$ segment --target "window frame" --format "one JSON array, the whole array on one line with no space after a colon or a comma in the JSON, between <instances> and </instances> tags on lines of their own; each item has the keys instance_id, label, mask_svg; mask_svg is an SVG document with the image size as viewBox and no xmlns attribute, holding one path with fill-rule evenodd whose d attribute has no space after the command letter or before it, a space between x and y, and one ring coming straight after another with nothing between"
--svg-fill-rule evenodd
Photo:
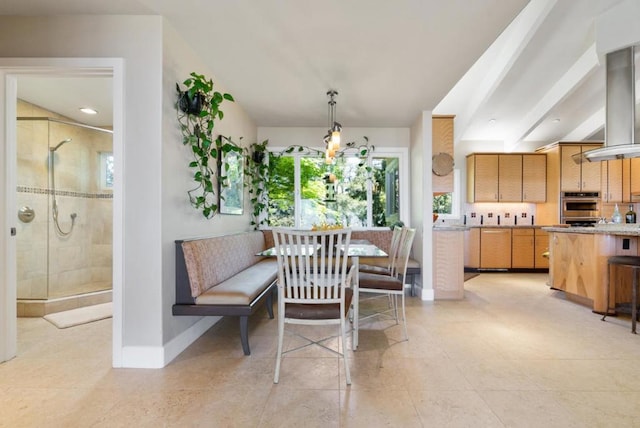
<instances>
[{"instance_id":1,"label":"window frame","mask_svg":"<svg viewBox=\"0 0 640 428\"><path fill-rule=\"evenodd\" d=\"M410 224L409 220L410 216L409 179L408 148L404 147L382 147L376 146L374 150L371 150L368 156L367 161L370 166L371 158L390 157L395 157L398 159L399 177L400 220L405 224ZM300 176L301 172L300 161L302 158L316 156L312 153L306 152L302 153L300 152L284 153L287 147L273 147L268 149L269 152L294 158L294 228L301 228L302 193ZM367 224L370 226L360 227L354 227L353 230L386 230L389 226L372 226L373 219L372 206L372 187L371 182L367 182ZM323 152L324 148L310 147L312 151L317 150ZM263 227L266 230L271 229L271 226L267 225ZM268 220L266 210L262 215Z\"/></svg>"}]
</instances>

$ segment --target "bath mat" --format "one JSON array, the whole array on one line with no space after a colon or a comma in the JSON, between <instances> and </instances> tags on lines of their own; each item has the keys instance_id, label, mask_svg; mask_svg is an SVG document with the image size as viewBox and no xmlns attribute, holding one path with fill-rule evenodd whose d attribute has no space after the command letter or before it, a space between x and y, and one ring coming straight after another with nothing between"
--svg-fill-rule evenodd
<instances>
[{"instance_id":1,"label":"bath mat","mask_svg":"<svg viewBox=\"0 0 640 428\"><path fill-rule=\"evenodd\" d=\"M66 311L49 314L43 317L60 329L62 329L75 326L112 317L112 302L89 306Z\"/></svg>"}]
</instances>

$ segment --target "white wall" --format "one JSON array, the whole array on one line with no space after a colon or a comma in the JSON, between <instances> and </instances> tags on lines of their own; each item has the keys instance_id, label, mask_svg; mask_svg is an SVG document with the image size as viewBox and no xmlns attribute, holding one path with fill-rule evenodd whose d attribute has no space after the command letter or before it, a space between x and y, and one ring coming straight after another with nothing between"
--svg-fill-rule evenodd
<instances>
[{"instance_id":1,"label":"white wall","mask_svg":"<svg viewBox=\"0 0 640 428\"><path fill-rule=\"evenodd\" d=\"M198 331L206 328L214 319L210 317L203 319L199 317L171 317L171 307L175 300L175 240L193 237L218 235L249 230L251 209L248 196L245 192L244 215L217 215L207 221L200 212L191 207L188 199L187 190L195 186L192 179L193 171L186 166L193 160L190 149L182 145L182 136L177 125L176 112L174 105L176 98L176 83L183 87L182 82L194 71L213 79L215 91L234 93L221 83L166 21L163 27L163 74L162 199L162 243L163 275L162 279L163 301L162 305L163 323L163 341L168 344L165 350L167 363L198 335ZM224 101L220 108L224 113L224 119L215 123L214 133L231 137L233 141L244 146L256 141L256 126L242 108L239 99L235 102ZM186 329L191 327L194 333L189 333ZM196 325L197 321L204 326Z\"/></svg>"},{"instance_id":2,"label":"white wall","mask_svg":"<svg viewBox=\"0 0 640 428\"><path fill-rule=\"evenodd\" d=\"M411 128L411 146L410 150L411 156L411 198L412 202L411 225L417 229L413 249L415 259L420 260L421 268L421 278L419 284L422 299L432 301L434 297L432 274L432 221L430 217L432 210L432 115L430 111L425 111L420 114Z\"/></svg>"},{"instance_id":3,"label":"white wall","mask_svg":"<svg viewBox=\"0 0 640 428\"><path fill-rule=\"evenodd\" d=\"M174 107L175 82L184 80L191 70L210 75L210 70L195 70L200 64L193 53L186 48L172 30L163 28L163 18L155 16L86 16L14 17L0 16L0 57L107 57L124 59L124 150L121 154L124 165L122 180L124 215L123 221L122 254L123 272L122 301L122 349L114 354L114 365L128 367L161 367L199 334L186 330L196 320L173 318L170 307L174 294L174 265L173 240L189 236L219 234L249 229L248 216L218 216L208 221L198 218L198 213L190 208L185 193L189 184L189 174L177 129ZM218 130L234 137L243 135L248 144L255 138L255 128L237 103L225 108L225 118Z\"/></svg>"}]
</instances>

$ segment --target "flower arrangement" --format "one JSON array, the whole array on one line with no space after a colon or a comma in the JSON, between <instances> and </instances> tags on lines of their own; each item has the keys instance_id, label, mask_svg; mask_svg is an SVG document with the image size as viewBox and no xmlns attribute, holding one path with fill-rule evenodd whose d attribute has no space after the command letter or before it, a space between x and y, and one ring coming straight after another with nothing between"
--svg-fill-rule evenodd
<instances>
[{"instance_id":1,"label":"flower arrangement","mask_svg":"<svg viewBox=\"0 0 640 428\"><path fill-rule=\"evenodd\" d=\"M334 223L320 222L322 223L313 224L311 230L314 231L320 231L329 230L342 229L343 227L341 223Z\"/></svg>"}]
</instances>

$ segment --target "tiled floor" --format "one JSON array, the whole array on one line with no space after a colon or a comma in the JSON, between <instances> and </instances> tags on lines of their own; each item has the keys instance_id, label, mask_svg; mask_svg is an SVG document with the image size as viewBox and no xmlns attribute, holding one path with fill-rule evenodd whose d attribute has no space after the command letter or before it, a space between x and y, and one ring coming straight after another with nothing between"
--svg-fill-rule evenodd
<instances>
[{"instance_id":1,"label":"tiled floor","mask_svg":"<svg viewBox=\"0 0 640 428\"><path fill-rule=\"evenodd\" d=\"M49 427L189 427L414 427L640 427L640 336L630 334L629 319L610 317L606 323L588 309L570 302L545 285L546 274L483 274L467 282L465 301L423 302L414 298L408 298L409 342L396 341L403 336L401 327L380 322L363 327L358 352L348 351L353 384L346 388L341 360L325 350L312 347L288 356L283 362L279 385L272 384L276 343L276 322L263 315L252 321L250 334L252 356L242 356L236 320L222 320L167 367L160 370L118 369L110 368L110 320L103 321L60 331L42 319L19 319L19 357L0 365L0 427L44 426ZM289 334L287 342L290 347L300 340Z\"/></svg>"}]
</instances>

